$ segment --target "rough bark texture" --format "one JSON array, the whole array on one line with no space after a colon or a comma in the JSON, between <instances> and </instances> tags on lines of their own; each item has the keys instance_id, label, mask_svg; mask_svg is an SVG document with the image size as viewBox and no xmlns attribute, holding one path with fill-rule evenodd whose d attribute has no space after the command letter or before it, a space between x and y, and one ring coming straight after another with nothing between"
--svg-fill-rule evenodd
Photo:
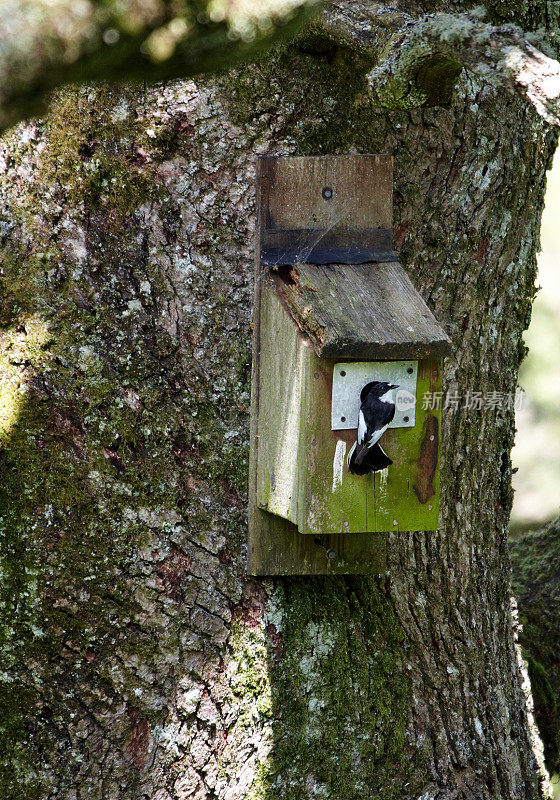
<instances>
[{"instance_id":1,"label":"rough bark texture","mask_svg":"<svg viewBox=\"0 0 560 800\"><path fill-rule=\"evenodd\" d=\"M317 0L175 0L17 0L8 0L0 5L0 129L43 111L51 89L73 82L144 80L151 82L190 77L235 63L290 35L317 10ZM388 5L370 0L331 0L315 27L315 33L363 53L375 66L367 83L376 103L389 108L448 105L461 68L467 68L485 80L519 94L550 124L560 125L560 64L556 61L560 23L557 0L517 3L495 0L465 10L454 0L424 3L422 8L413 0Z\"/></svg>"},{"instance_id":2,"label":"rough bark texture","mask_svg":"<svg viewBox=\"0 0 560 800\"><path fill-rule=\"evenodd\" d=\"M351 44L360 51L376 55L376 65L369 75L369 84L373 96L382 106L407 108L426 105L448 105L462 66L497 86L504 87L524 97L543 118L555 125L560 124L560 64L535 47L535 42L556 55L557 19L548 31L553 41L552 47L543 29L538 36L525 32L511 22L498 26L482 21L488 12L484 6L477 6L468 13L457 13L457 6L450 8L418 18L397 7L373 4L367 0L359 0L350 6L343 2L335 2L324 11L321 20L322 30L328 35Z\"/></svg>"},{"instance_id":3,"label":"rough bark texture","mask_svg":"<svg viewBox=\"0 0 560 800\"><path fill-rule=\"evenodd\" d=\"M203 800L374 800L536 800L540 791L510 613L507 524L511 500L509 454L513 436L513 410L445 410L443 427L442 526L439 533L390 535L387 577L247 581L244 575L251 323L254 160L259 153L389 152L395 155L396 241L412 279L455 343L457 353L445 363L446 391L514 391L531 304L545 176L557 138L522 100L462 73L451 108L384 111L370 105L366 75L371 65L350 51L305 42L249 68L205 84L179 83L147 91L68 90L57 99L46 121L16 129L2 145L2 256L1 353L3 392L0 509L4 552L2 649L3 798Z\"/></svg>"},{"instance_id":4,"label":"rough bark texture","mask_svg":"<svg viewBox=\"0 0 560 800\"><path fill-rule=\"evenodd\" d=\"M558 567L560 538L560 519L556 519L540 532L528 534L515 539L511 544L512 570L512 585L518 602L521 627L519 638L528 663L535 708L535 717L543 740L546 762L551 772L558 773L560 769L560 667L558 656L560 649L560 592Z\"/></svg>"}]
</instances>

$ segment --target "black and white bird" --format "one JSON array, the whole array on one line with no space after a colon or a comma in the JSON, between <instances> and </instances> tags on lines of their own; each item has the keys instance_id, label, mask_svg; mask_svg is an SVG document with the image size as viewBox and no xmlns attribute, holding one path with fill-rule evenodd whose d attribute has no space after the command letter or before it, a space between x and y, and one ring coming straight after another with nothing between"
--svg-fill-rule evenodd
<instances>
[{"instance_id":1,"label":"black and white bird","mask_svg":"<svg viewBox=\"0 0 560 800\"><path fill-rule=\"evenodd\" d=\"M348 466L350 474L363 475L384 469L393 463L383 450L379 444L379 440L393 419L395 412L395 404L391 398L391 392L399 386L387 382L373 381L363 387L360 397L361 405L358 418L357 440L348 454Z\"/></svg>"}]
</instances>

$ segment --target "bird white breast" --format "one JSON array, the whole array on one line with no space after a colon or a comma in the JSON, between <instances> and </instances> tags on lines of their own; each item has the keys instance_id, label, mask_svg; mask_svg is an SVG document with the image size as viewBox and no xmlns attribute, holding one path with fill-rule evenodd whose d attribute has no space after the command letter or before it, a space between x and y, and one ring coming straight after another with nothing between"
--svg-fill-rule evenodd
<instances>
[{"instance_id":1,"label":"bird white breast","mask_svg":"<svg viewBox=\"0 0 560 800\"><path fill-rule=\"evenodd\" d=\"M389 390L381 396L380 395L379 399L381 402L393 404L393 401L391 396L393 391L393 389Z\"/></svg>"},{"instance_id":2,"label":"bird white breast","mask_svg":"<svg viewBox=\"0 0 560 800\"><path fill-rule=\"evenodd\" d=\"M356 448L357 442L354 442L353 446L352 447L348 453L347 458L347 463L349 467L350 465L351 459L354 452Z\"/></svg>"}]
</instances>

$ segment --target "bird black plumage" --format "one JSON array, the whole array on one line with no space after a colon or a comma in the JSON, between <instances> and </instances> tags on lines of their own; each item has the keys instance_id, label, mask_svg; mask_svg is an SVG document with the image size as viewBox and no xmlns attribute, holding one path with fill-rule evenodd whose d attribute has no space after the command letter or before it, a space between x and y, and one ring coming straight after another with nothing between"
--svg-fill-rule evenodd
<instances>
[{"instance_id":1,"label":"bird black plumage","mask_svg":"<svg viewBox=\"0 0 560 800\"><path fill-rule=\"evenodd\" d=\"M360 397L361 405L358 418L357 440L348 454L348 465L350 474L363 475L384 469L393 463L379 444L379 440L394 417L395 411L395 404L387 395L399 386L385 382L373 381L363 387Z\"/></svg>"}]
</instances>

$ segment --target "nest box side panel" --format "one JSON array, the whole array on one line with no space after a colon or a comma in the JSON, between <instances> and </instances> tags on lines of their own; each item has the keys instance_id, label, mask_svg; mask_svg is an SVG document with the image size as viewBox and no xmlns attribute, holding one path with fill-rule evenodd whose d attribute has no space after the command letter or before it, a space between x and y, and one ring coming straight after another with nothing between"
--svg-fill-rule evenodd
<instances>
[{"instance_id":1,"label":"nest box side panel","mask_svg":"<svg viewBox=\"0 0 560 800\"><path fill-rule=\"evenodd\" d=\"M296 327L281 304L273 288L264 282L261 297L260 335L259 404L257 430L258 441L257 458L257 506L297 524L298 484L298 459L300 436L300 425L306 369L310 353Z\"/></svg>"},{"instance_id":2,"label":"nest box side panel","mask_svg":"<svg viewBox=\"0 0 560 800\"><path fill-rule=\"evenodd\" d=\"M298 477L302 462L302 441L296 419L304 420L309 387L313 374L311 369L316 357L281 304L273 288L259 283L256 294L251 441L250 452L249 525L247 571L254 576L368 574L383 573L386 568L386 536L368 534L303 536L294 523L279 514L285 514L297 519Z\"/></svg>"}]
</instances>

